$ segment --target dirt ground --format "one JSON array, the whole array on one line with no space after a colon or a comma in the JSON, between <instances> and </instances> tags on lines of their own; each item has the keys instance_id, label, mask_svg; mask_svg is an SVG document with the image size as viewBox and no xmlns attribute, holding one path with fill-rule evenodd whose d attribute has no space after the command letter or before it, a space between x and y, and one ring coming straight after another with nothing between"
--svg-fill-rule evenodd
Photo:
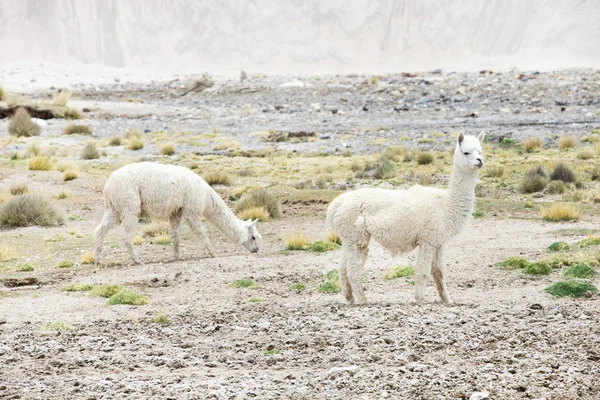
<instances>
[{"instance_id":1,"label":"dirt ground","mask_svg":"<svg viewBox=\"0 0 600 400\"><path fill-rule=\"evenodd\" d=\"M486 392L489 399L596 399L600 397L600 295L583 298L554 298L542 290L560 279L564 269L536 278L495 265L513 255L535 260L547 255L547 246L554 241L573 243L596 232L600 217L592 212L577 222L548 223L527 213L494 212L476 220L448 246L449 291L456 305L441 305L434 287L429 285L425 305L415 305L411 278L384 280L383 275L390 266L415 263L415 252L393 258L376 243L372 243L364 274L368 306L345 305L341 294L321 293L318 288L325 273L337 268L340 252L283 251L282 236L296 231L307 232L313 240L325 237L325 201L283 202L283 217L258 224L262 237L259 254L250 254L207 224L217 255L212 259L186 226L182 229L182 261L174 262L170 245L155 245L145 242L137 248L144 265L130 265L117 229L107 237L105 265L81 264L67 270L52 267L63 258L78 260L83 252L91 249L92 233L102 214L101 189L109 172L124 163L142 159L161 160L156 143L135 154L127 150L107 148L107 157L85 163L79 179L64 183L60 171L32 171L8 158L13 151L23 151L33 140L3 143L0 189L5 194L12 184L26 180L30 187L53 196L63 189L69 192L67 200L54 200L68 217L66 225L50 228L30 227L0 230L0 240L18 251L18 259L0 264L0 361L0 399L477 399L475 392ZM404 78L384 79L384 92L365 77L338 78L356 83L342 89L323 89L327 78L312 81L310 89L279 89L282 79L255 78L259 83L221 83L216 91L181 97L179 86L117 88L108 84L96 90L76 89L72 106L93 108L84 121L93 128L95 139L101 140L129 129L202 132L225 131L248 149L259 148L262 142L252 132L273 129L318 131L319 141L279 144L286 151L334 154L348 148L357 154L371 154L397 142L415 146L425 129L451 130L465 123L469 132L488 128L492 138L542 136L549 143L565 130L579 137L600 124L597 115L597 72L561 72L568 82L567 95L562 81L548 74L535 75L544 85L540 101L531 106L519 101L536 88L516 88L529 83L516 74L490 78L489 85L498 87L484 104L477 93L488 94L482 84L472 89L481 74ZM104 298L60 290L73 282L96 284L118 283L149 297L150 303L144 306L108 305ZM67 160L87 138L60 136L67 121L48 120L37 142L43 147L56 146ZM412 86L428 88L440 84L459 97L471 92L467 106L462 96L448 105L429 105ZM211 142L203 146L181 141L181 150L217 163ZM404 101L410 111L392 111L402 95L396 86L409 88ZM330 122L337 115L322 109L352 107L339 123ZM26 260L37 264L34 272L15 272L16 265ZM229 284L246 277L258 284L250 288L232 288ZM71 329L49 329L47 323L67 323ZM191 160L175 155L169 162L185 165ZM169 324L154 323L156 315L166 315ZM307 288L299 293L288 288L302 282ZM363 99L368 98L373 110L363 111ZM145 103L126 101L124 97L143 98ZM443 149L448 143L428 144L433 149ZM45 99L49 92L39 91L32 96ZM561 111L564 96L568 96L567 110ZM6 132L7 120L1 120L0 131ZM467 116L477 107L478 117ZM512 84L514 91L501 92Z\"/></svg>"}]
</instances>

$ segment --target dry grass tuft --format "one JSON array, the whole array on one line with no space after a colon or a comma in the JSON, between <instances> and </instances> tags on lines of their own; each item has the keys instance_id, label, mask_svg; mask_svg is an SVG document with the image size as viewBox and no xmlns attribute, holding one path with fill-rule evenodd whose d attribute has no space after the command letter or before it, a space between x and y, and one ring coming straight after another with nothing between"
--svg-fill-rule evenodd
<instances>
[{"instance_id":1,"label":"dry grass tuft","mask_svg":"<svg viewBox=\"0 0 600 400\"><path fill-rule=\"evenodd\" d=\"M41 153L41 151L39 147L36 143L33 143L29 145L26 150L25 155L28 158L35 156L39 156Z\"/></svg>"},{"instance_id":2,"label":"dry grass tuft","mask_svg":"<svg viewBox=\"0 0 600 400\"><path fill-rule=\"evenodd\" d=\"M63 177L63 181L69 181L74 180L78 178L78 173L72 170L68 170L64 172Z\"/></svg>"},{"instance_id":3,"label":"dry grass tuft","mask_svg":"<svg viewBox=\"0 0 600 400\"><path fill-rule=\"evenodd\" d=\"M92 133L91 129L89 126L77 124L70 124L64 129L63 134L68 135L76 134L87 135L91 135Z\"/></svg>"},{"instance_id":4,"label":"dry grass tuft","mask_svg":"<svg viewBox=\"0 0 600 400\"><path fill-rule=\"evenodd\" d=\"M52 169L52 163L50 159L46 156L35 156L37 157L30 158L28 161L28 166L29 170L31 170L48 171Z\"/></svg>"},{"instance_id":5,"label":"dry grass tuft","mask_svg":"<svg viewBox=\"0 0 600 400\"><path fill-rule=\"evenodd\" d=\"M72 95L71 91L65 90L61 90L58 92L53 94L53 100L52 104L57 106L64 107L66 106Z\"/></svg>"},{"instance_id":6,"label":"dry grass tuft","mask_svg":"<svg viewBox=\"0 0 600 400\"><path fill-rule=\"evenodd\" d=\"M60 214L45 198L38 194L32 193L28 193L23 195L14 197L5 202L0 209L0 225L12 227L18 227L34 225L43 226L53 226L57 224L62 224L63 220Z\"/></svg>"},{"instance_id":7,"label":"dry grass tuft","mask_svg":"<svg viewBox=\"0 0 600 400\"><path fill-rule=\"evenodd\" d=\"M575 174L572 169L565 164L560 161L554 168L550 176L550 179L556 181L560 180L566 183L572 183L577 181Z\"/></svg>"},{"instance_id":8,"label":"dry grass tuft","mask_svg":"<svg viewBox=\"0 0 600 400\"><path fill-rule=\"evenodd\" d=\"M496 178L502 177L504 174L504 167L498 164L489 164L485 169L485 174L487 177Z\"/></svg>"},{"instance_id":9,"label":"dry grass tuft","mask_svg":"<svg viewBox=\"0 0 600 400\"><path fill-rule=\"evenodd\" d=\"M431 164L434 160L434 154L428 151L422 151L417 154L416 159L418 165L426 165Z\"/></svg>"},{"instance_id":10,"label":"dry grass tuft","mask_svg":"<svg viewBox=\"0 0 600 400\"><path fill-rule=\"evenodd\" d=\"M77 171L79 168L77 164L72 162L66 161L60 161L56 166L56 170L60 172L64 172L68 170L70 170Z\"/></svg>"},{"instance_id":11,"label":"dry grass tuft","mask_svg":"<svg viewBox=\"0 0 600 400\"><path fill-rule=\"evenodd\" d=\"M173 144L166 144L162 146L160 150L161 154L167 156L171 156L175 154L175 145Z\"/></svg>"},{"instance_id":12,"label":"dry grass tuft","mask_svg":"<svg viewBox=\"0 0 600 400\"><path fill-rule=\"evenodd\" d=\"M27 184L23 183L19 183L21 184L15 184L10 187L10 194L14 196L21 195L28 192L29 189Z\"/></svg>"},{"instance_id":13,"label":"dry grass tuft","mask_svg":"<svg viewBox=\"0 0 600 400\"><path fill-rule=\"evenodd\" d=\"M280 216L280 204L278 199L264 189L258 189L244 195L242 197L235 205L235 212L237 216L246 209L261 207L265 208L269 213L270 217L277 218Z\"/></svg>"},{"instance_id":14,"label":"dry grass tuft","mask_svg":"<svg viewBox=\"0 0 600 400\"><path fill-rule=\"evenodd\" d=\"M542 138L538 137L534 137L532 138L528 138L523 141L523 143L524 147L527 152L532 152L542 147L543 143L543 142Z\"/></svg>"},{"instance_id":15,"label":"dry grass tuft","mask_svg":"<svg viewBox=\"0 0 600 400\"><path fill-rule=\"evenodd\" d=\"M8 244L4 243L0 245L0 261L4 262L13 260L17 258L18 254L15 249Z\"/></svg>"},{"instance_id":16,"label":"dry grass tuft","mask_svg":"<svg viewBox=\"0 0 600 400\"><path fill-rule=\"evenodd\" d=\"M141 149L144 147L144 143L141 139L137 138L131 138L133 139L129 139L127 144L126 147L127 149L136 151Z\"/></svg>"},{"instance_id":17,"label":"dry grass tuft","mask_svg":"<svg viewBox=\"0 0 600 400\"><path fill-rule=\"evenodd\" d=\"M576 147L577 145L577 140L575 136L564 136L559 139L558 146L558 148L561 150L571 149Z\"/></svg>"},{"instance_id":18,"label":"dry grass tuft","mask_svg":"<svg viewBox=\"0 0 600 400\"><path fill-rule=\"evenodd\" d=\"M214 151L231 151L238 150L242 147L241 143L231 138L218 138L217 140L216 138L216 143L213 148Z\"/></svg>"},{"instance_id":19,"label":"dry grass tuft","mask_svg":"<svg viewBox=\"0 0 600 400\"><path fill-rule=\"evenodd\" d=\"M253 207L244 210L237 214L238 218L242 220L253 220L257 219L261 222L267 221L269 218L269 213L266 208L262 207Z\"/></svg>"},{"instance_id":20,"label":"dry grass tuft","mask_svg":"<svg viewBox=\"0 0 600 400\"><path fill-rule=\"evenodd\" d=\"M594 152L588 149L580 151L577 154L577 158L581 160L589 160L594 158Z\"/></svg>"},{"instance_id":21,"label":"dry grass tuft","mask_svg":"<svg viewBox=\"0 0 600 400\"><path fill-rule=\"evenodd\" d=\"M296 232L289 235L283 237L283 241L287 250L302 250L306 248L310 243L310 239L308 235L300 232Z\"/></svg>"},{"instance_id":22,"label":"dry grass tuft","mask_svg":"<svg viewBox=\"0 0 600 400\"><path fill-rule=\"evenodd\" d=\"M91 264L95 262L95 257L93 251L87 251L83 253L81 257L81 263L84 264Z\"/></svg>"},{"instance_id":23,"label":"dry grass tuft","mask_svg":"<svg viewBox=\"0 0 600 400\"><path fill-rule=\"evenodd\" d=\"M170 226L168 222L164 221L153 221L149 224L144 226L142 230L142 236L151 238L166 234L170 231Z\"/></svg>"},{"instance_id":24,"label":"dry grass tuft","mask_svg":"<svg viewBox=\"0 0 600 400\"><path fill-rule=\"evenodd\" d=\"M577 221L580 217L580 213L577 209L570 205L566 204L554 204L549 207L541 208L541 215L543 220L555 222L560 221Z\"/></svg>"},{"instance_id":25,"label":"dry grass tuft","mask_svg":"<svg viewBox=\"0 0 600 400\"><path fill-rule=\"evenodd\" d=\"M210 185L215 185L219 184L228 186L232 184L232 178L227 172L221 171L210 171L206 173L201 177Z\"/></svg>"},{"instance_id":26,"label":"dry grass tuft","mask_svg":"<svg viewBox=\"0 0 600 400\"><path fill-rule=\"evenodd\" d=\"M119 146L122 144L122 140L120 136L114 136L110 138L108 144L111 146Z\"/></svg>"},{"instance_id":27,"label":"dry grass tuft","mask_svg":"<svg viewBox=\"0 0 600 400\"><path fill-rule=\"evenodd\" d=\"M170 234L166 232L163 233L153 237L150 241L151 244L166 245L171 244L172 242L172 238Z\"/></svg>"},{"instance_id":28,"label":"dry grass tuft","mask_svg":"<svg viewBox=\"0 0 600 400\"><path fill-rule=\"evenodd\" d=\"M342 245L342 243L341 239L335 231L329 231L327 235L327 240L333 243L335 243L339 245Z\"/></svg>"},{"instance_id":29,"label":"dry grass tuft","mask_svg":"<svg viewBox=\"0 0 600 400\"><path fill-rule=\"evenodd\" d=\"M18 137L26 137L39 136L41 133L41 127L37 124L31 120L31 118L29 114L25 108L20 107L16 111L12 117L9 124L8 130L10 135Z\"/></svg>"},{"instance_id":30,"label":"dry grass tuft","mask_svg":"<svg viewBox=\"0 0 600 400\"><path fill-rule=\"evenodd\" d=\"M100 158L100 154L95 144L91 142L90 142L86 144L82 150L80 155L81 159L87 160L96 159Z\"/></svg>"},{"instance_id":31,"label":"dry grass tuft","mask_svg":"<svg viewBox=\"0 0 600 400\"><path fill-rule=\"evenodd\" d=\"M540 192L547 186L548 180L546 175L540 165L531 169L526 172L521 181L520 186L520 191L523 193L529 193Z\"/></svg>"}]
</instances>

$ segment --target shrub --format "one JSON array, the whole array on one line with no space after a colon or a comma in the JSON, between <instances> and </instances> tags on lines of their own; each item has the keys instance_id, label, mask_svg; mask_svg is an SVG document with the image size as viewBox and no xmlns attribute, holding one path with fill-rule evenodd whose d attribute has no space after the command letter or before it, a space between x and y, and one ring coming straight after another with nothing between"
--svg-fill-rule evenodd
<instances>
[{"instance_id":1,"label":"shrub","mask_svg":"<svg viewBox=\"0 0 600 400\"><path fill-rule=\"evenodd\" d=\"M532 193L542 191L546 187L547 183L547 177L540 165L527 171L523 177L520 186L520 191L523 193Z\"/></svg>"},{"instance_id":2,"label":"shrub","mask_svg":"<svg viewBox=\"0 0 600 400\"><path fill-rule=\"evenodd\" d=\"M301 283L298 283L291 285L289 288L290 291L300 292L305 290L305 285Z\"/></svg>"},{"instance_id":3,"label":"shrub","mask_svg":"<svg viewBox=\"0 0 600 400\"><path fill-rule=\"evenodd\" d=\"M485 169L485 176L493 178L502 177L504 173L504 167L498 164L489 164Z\"/></svg>"},{"instance_id":4,"label":"shrub","mask_svg":"<svg viewBox=\"0 0 600 400\"><path fill-rule=\"evenodd\" d=\"M558 147L560 150L564 150L574 148L577 146L577 141L576 137L572 136L564 136L560 138L558 143Z\"/></svg>"},{"instance_id":5,"label":"shrub","mask_svg":"<svg viewBox=\"0 0 600 400\"><path fill-rule=\"evenodd\" d=\"M109 140L108 144L111 146L119 146L122 144L122 140L121 137L117 136L112 136L114 137L109 138Z\"/></svg>"},{"instance_id":6,"label":"shrub","mask_svg":"<svg viewBox=\"0 0 600 400\"><path fill-rule=\"evenodd\" d=\"M144 146L144 144L142 140L138 138L133 138L129 140L126 147L128 148L126 149L134 150L134 151L142 149Z\"/></svg>"},{"instance_id":7,"label":"shrub","mask_svg":"<svg viewBox=\"0 0 600 400\"><path fill-rule=\"evenodd\" d=\"M33 157L28 160L28 166L29 170L48 171L52 169L52 163L50 159L46 156L35 156L37 157Z\"/></svg>"},{"instance_id":8,"label":"shrub","mask_svg":"<svg viewBox=\"0 0 600 400\"><path fill-rule=\"evenodd\" d=\"M523 143L524 147L527 152L531 152L538 149L542 146L543 143L542 138L538 137L534 137L532 138L528 138L523 141Z\"/></svg>"},{"instance_id":9,"label":"shrub","mask_svg":"<svg viewBox=\"0 0 600 400\"><path fill-rule=\"evenodd\" d=\"M13 195L14 196L21 195L28 192L28 185L24 183L19 183L21 184L15 184L11 186L9 190L12 196Z\"/></svg>"},{"instance_id":10,"label":"shrub","mask_svg":"<svg viewBox=\"0 0 600 400\"><path fill-rule=\"evenodd\" d=\"M548 194L561 194L565 192L566 188L565 184L564 182L559 180L560 181L553 181L548 184L548 186L547 190Z\"/></svg>"},{"instance_id":11,"label":"shrub","mask_svg":"<svg viewBox=\"0 0 600 400\"><path fill-rule=\"evenodd\" d=\"M541 261L540 261L529 264L525 267L522 272L525 274L534 275L547 275L551 273L552 271L552 267L545 262Z\"/></svg>"},{"instance_id":12,"label":"shrub","mask_svg":"<svg viewBox=\"0 0 600 400\"><path fill-rule=\"evenodd\" d=\"M577 158L583 160L589 160L593 158L594 158L594 152L590 150L583 150L577 153Z\"/></svg>"},{"instance_id":13,"label":"shrub","mask_svg":"<svg viewBox=\"0 0 600 400\"><path fill-rule=\"evenodd\" d=\"M260 189L244 194L240 200L235 203L235 212L237 216L243 211L250 208L263 207L269 212L270 217L275 218L280 217L280 205L279 200L272 195L265 189Z\"/></svg>"},{"instance_id":14,"label":"shrub","mask_svg":"<svg viewBox=\"0 0 600 400\"><path fill-rule=\"evenodd\" d=\"M68 120L77 120L81 119L81 115L80 114L77 110L69 108L66 108L63 112L62 117L63 119Z\"/></svg>"},{"instance_id":15,"label":"shrub","mask_svg":"<svg viewBox=\"0 0 600 400\"><path fill-rule=\"evenodd\" d=\"M107 298L109 298L123 290L123 287L119 285L113 284L106 284L108 285L103 285L97 286L92 288L90 292L91 295L96 296Z\"/></svg>"},{"instance_id":16,"label":"shrub","mask_svg":"<svg viewBox=\"0 0 600 400\"><path fill-rule=\"evenodd\" d=\"M571 247L566 243L561 241L557 241L559 242L554 242L550 245L548 246L547 250L551 252L555 252L567 250Z\"/></svg>"},{"instance_id":17,"label":"shrub","mask_svg":"<svg viewBox=\"0 0 600 400\"><path fill-rule=\"evenodd\" d=\"M61 90L58 92L53 94L53 105L64 107L66 106L72 94L70 91L66 90Z\"/></svg>"},{"instance_id":18,"label":"shrub","mask_svg":"<svg viewBox=\"0 0 600 400\"><path fill-rule=\"evenodd\" d=\"M95 144L91 142L85 145L81 152L80 158L86 160L97 159L101 156Z\"/></svg>"},{"instance_id":19,"label":"shrub","mask_svg":"<svg viewBox=\"0 0 600 400\"><path fill-rule=\"evenodd\" d=\"M579 264L570 267L565 271L564 276L568 278L579 278L583 279L592 278L597 274L593 268L588 265L584 264Z\"/></svg>"},{"instance_id":20,"label":"shrub","mask_svg":"<svg viewBox=\"0 0 600 400\"><path fill-rule=\"evenodd\" d=\"M109 297L108 301L108 305L117 305L121 304L130 305L138 305L136 306L148 304L150 301L147 297L133 292L128 289L124 289L119 292Z\"/></svg>"},{"instance_id":21,"label":"shrub","mask_svg":"<svg viewBox=\"0 0 600 400\"><path fill-rule=\"evenodd\" d=\"M321 293L340 293L339 274L338 270L329 270L323 278L321 283L318 289Z\"/></svg>"},{"instance_id":22,"label":"shrub","mask_svg":"<svg viewBox=\"0 0 600 400\"><path fill-rule=\"evenodd\" d=\"M415 271L413 266L407 266L399 265L390 268L386 271L384 275L384 279L390 280L402 277L409 277L414 276Z\"/></svg>"},{"instance_id":23,"label":"shrub","mask_svg":"<svg viewBox=\"0 0 600 400\"><path fill-rule=\"evenodd\" d=\"M22 107L19 107L11 118L8 129L10 135L20 137L26 137L39 136L41 133L41 129L39 125L32 121L30 116L26 109Z\"/></svg>"},{"instance_id":24,"label":"shrub","mask_svg":"<svg viewBox=\"0 0 600 400\"><path fill-rule=\"evenodd\" d=\"M244 210L237 215L239 219L244 220L253 220L257 219L261 222L267 221L269 218L269 214L267 210L263 207L255 207L249 208Z\"/></svg>"},{"instance_id":25,"label":"shrub","mask_svg":"<svg viewBox=\"0 0 600 400\"><path fill-rule=\"evenodd\" d=\"M234 288L248 288L256 286L256 284L253 280L249 279L241 279L233 282L229 285L229 287Z\"/></svg>"},{"instance_id":26,"label":"shrub","mask_svg":"<svg viewBox=\"0 0 600 400\"><path fill-rule=\"evenodd\" d=\"M333 231L329 231L327 235L327 240L329 241L337 244L340 245L342 244L341 238L337 235L337 233Z\"/></svg>"},{"instance_id":27,"label":"shrub","mask_svg":"<svg viewBox=\"0 0 600 400\"><path fill-rule=\"evenodd\" d=\"M504 261L498 263L497 265L508 269L521 269L526 267L530 265L530 263L526 260L524 258L515 256L516 257L511 257L507 259Z\"/></svg>"},{"instance_id":28,"label":"shrub","mask_svg":"<svg viewBox=\"0 0 600 400\"><path fill-rule=\"evenodd\" d=\"M310 239L307 234L298 232L282 237L284 242L286 250L302 250L306 248L310 242Z\"/></svg>"},{"instance_id":29,"label":"shrub","mask_svg":"<svg viewBox=\"0 0 600 400\"><path fill-rule=\"evenodd\" d=\"M573 207L567 204L554 204L549 207L541 208L541 215L544 221L566 221L579 220L580 216L580 212Z\"/></svg>"},{"instance_id":30,"label":"shrub","mask_svg":"<svg viewBox=\"0 0 600 400\"><path fill-rule=\"evenodd\" d=\"M392 178L395 174L395 169L393 164L391 160L385 157L380 157L376 163L374 168L373 177L376 179L385 179Z\"/></svg>"},{"instance_id":31,"label":"shrub","mask_svg":"<svg viewBox=\"0 0 600 400\"><path fill-rule=\"evenodd\" d=\"M222 171L212 171L205 173L202 177L210 186L214 185L219 184L228 186L232 184L232 179L230 175L226 172Z\"/></svg>"},{"instance_id":32,"label":"shrub","mask_svg":"<svg viewBox=\"0 0 600 400\"><path fill-rule=\"evenodd\" d=\"M21 272L27 272L34 271L34 266L32 263L26 262L25 263L21 263L16 269L16 271Z\"/></svg>"},{"instance_id":33,"label":"shrub","mask_svg":"<svg viewBox=\"0 0 600 400\"><path fill-rule=\"evenodd\" d=\"M63 175L63 181L69 181L74 180L78 178L78 176L77 172L70 170L66 171L65 171Z\"/></svg>"},{"instance_id":34,"label":"shrub","mask_svg":"<svg viewBox=\"0 0 600 400\"><path fill-rule=\"evenodd\" d=\"M7 244L1 244L0 247L0 261L10 261L16 259L18 256L18 254L14 248Z\"/></svg>"},{"instance_id":35,"label":"shrub","mask_svg":"<svg viewBox=\"0 0 600 400\"><path fill-rule=\"evenodd\" d=\"M91 264L95 262L95 257L93 252L91 251L86 251L88 252L84 252L81 257L81 263L84 264Z\"/></svg>"},{"instance_id":36,"label":"shrub","mask_svg":"<svg viewBox=\"0 0 600 400\"><path fill-rule=\"evenodd\" d=\"M479 208L477 208L472 212L472 216L475 218L481 218L485 217L485 212Z\"/></svg>"},{"instance_id":37,"label":"shrub","mask_svg":"<svg viewBox=\"0 0 600 400\"><path fill-rule=\"evenodd\" d=\"M63 223L63 218L59 213L43 196L33 193L28 193L23 195L14 197L5 202L0 209L0 225L12 227L21 227L34 225L43 226L53 226Z\"/></svg>"},{"instance_id":38,"label":"shrub","mask_svg":"<svg viewBox=\"0 0 600 400\"><path fill-rule=\"evenodd\" d=\"M79 292L90 291L93 289L93 285L89 284L77 283L73 283L62 288L62 291L73 292Z\"/></svg>"},{"instance_id":39,"label":"shrub","mask_svg":"<svg viewBox=\"0 0 600 400\"><path fill-rule=\"evenodd\" d=\"M77 134L86 135L90 135L93 133L92 132L89 126L78 124L70 124L64 129L63 134L68 135Z\"/></svg>"},{"instance_id":40,"label":"shrub","mask_svg":"<svg viewBox=\"0 0 600 400\"><path fill-rule=\"evenodd\" d=\"M171 156L175 154L175 145L173 144L166 144L162 146L160 150L161 154L167 156Z\"/></svg>"},{"instance_id":41,"label":"shrub","mask_svg":"<svg viewBox=\"0 0 600 400\"><path fill-rule=\"evenodd\" d=\"M307 246L307 249L312 252L324 252L334 250L336 250L340 248L339 244L328 241L323 241L319 240L314 242Z\"/></svg>"},{"instance_id":42,"label":"shrub","mask_svg":"<svg viewBox=\"0 0 600 400\"><path fill-rule=\"evenodd\" d=\"M576 177L575 174L568 166L561 162L559 162L554 168L549 178L554 181L561 181L567 183L572 183L576 181Z\"/></svg>"},{"instance_id":43,"label":"shrub","mask_svg":"<svg viewBox=\"0 0 600 400\"><path fill-rule=\"evenodd\" d=\"M425 165L430 164L433 162L434 158L434 154L428 151L422 151L424 152L419 152L416 157L416 162L417 160L418 165Z\"/></svg>"},{"instance_id":44,"label":"shrub","mask_svg":"<svg viewBox=\"0 0 600 400\"><path fill-rule=\"evenodd\" d=\"M592 294L598 292L598 289L593 285L587 282L583 281L573 280L565 281L557 282L544 290L550 294L557 297L582 297L587 295L588 293Z\"/></svg>"},{"instance_id":45,"label":"shrub","mask_svg":"<svg viewBox=\"0 0 600 400\"><path fill-rule=\"evenodd\" d=\"M74 264L72 261L68 260L63 260L56 264L55 268L71 268L75 265Z\"/></svg>"}]
</instances>

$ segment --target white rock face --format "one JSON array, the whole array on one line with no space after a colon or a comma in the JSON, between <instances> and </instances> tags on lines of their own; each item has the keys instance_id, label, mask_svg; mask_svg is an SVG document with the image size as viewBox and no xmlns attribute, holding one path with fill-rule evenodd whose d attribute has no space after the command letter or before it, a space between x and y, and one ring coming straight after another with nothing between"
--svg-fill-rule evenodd
<instances>
[{"instance_id":1,"label":"white rock face","mask_svg":"<svg viewBox=\"0 0 600 400\"><path fill-rule=\"evenodd\" d=\"M505 69L516 66L522 69L545 69L598 66L600 59L600 26L597 22L600 15L600 2L593 0L550 2L543 0L432 0L415 2L410 0L271 0L255 1L183 0L176 2L157 0L72 0L24 1L0 0L0 63L96 64L115 67L142 67L177 73L205 71L238 76L241 68L253 73L375 73L424 70L470 70L484 68Z\"/></svg>"}]
</instances>

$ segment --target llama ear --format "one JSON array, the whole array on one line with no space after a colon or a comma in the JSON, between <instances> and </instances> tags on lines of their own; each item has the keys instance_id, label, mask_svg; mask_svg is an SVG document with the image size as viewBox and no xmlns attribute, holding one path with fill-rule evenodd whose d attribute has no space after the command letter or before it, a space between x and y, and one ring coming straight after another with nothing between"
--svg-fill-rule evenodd
<instances>
[{"instance_id":1,"label":"llama ear","mask_svg":"<svg viewBox=\"0 0 600 400\"><path fill-rule=\"evenodd\" d=\"M485 132L483 131L481 131L477 137L477 138L481 144L482 142L483 144L483 142L485 138Z\"/></svg>"},{"instance_id":2,"label":"llama ear","mask_svg":"<svg viewBox=\"0 0 600 400\"><path fill-rule=\"evenodd\" d=\"M260 220L256 219L251 221L249 226L251 227L256 225L258 221Z\"/></svg>"},{"instance_id":3,"label":"llama ear","mask_svg":"<svg viewBox=\"0 0 600 400\"><path fill-rule=\"evenodd\" d=\"M457 142L459 146L460 146L464 139L464 135L463 131L460 131L457 138Z\"/></svg>"}]
</instances>

